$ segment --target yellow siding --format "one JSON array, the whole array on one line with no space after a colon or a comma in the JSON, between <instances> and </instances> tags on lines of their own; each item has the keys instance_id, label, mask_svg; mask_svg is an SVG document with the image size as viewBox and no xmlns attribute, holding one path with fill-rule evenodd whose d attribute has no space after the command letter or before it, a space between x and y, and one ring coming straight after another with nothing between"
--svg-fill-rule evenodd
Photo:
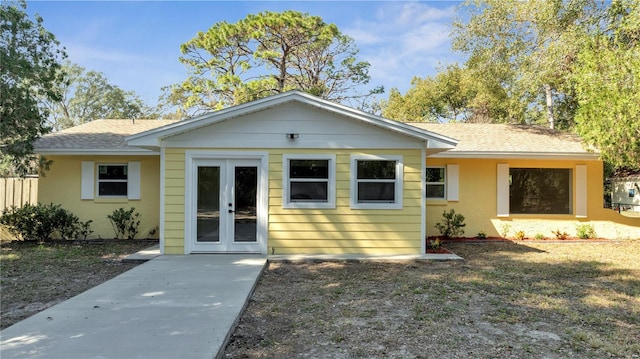
<instances>
[{"instance_id":1,"label":"yellow siding","mask_svg":"<svg viewBox=\"0 0 640 359\"><path fill-rule=\"evenodd\" d=\"M268 252L278 254L338 254L357 253L378 254L421 253L421 163L421 150L360 150L352 151L342 150L335 152L324 150L275 150L270 153L269 164L269 232ZM282 208L282 154L336 154L336 209L292 209ZM351 156L364 154L383 155L402 155L404 164L403 210L376 210L368 209L356 210L350 208L350 166Z\"/></svg>"},{"instance_id":2,"label":"yellow siding","mask_svg":"<svg viewBox=\"0 0 640 359\"><path fill-rule=\"evenodd\" d=\"M185 185L185 153L184 149L165 149L165 181L164 186L165 204L164 227L164 254L184 254L184 237L185 201L184 197Z\"/></svg>"},{"instance_id":3,"label":"yellow siding","mask_svg":"<svg viewBox=\"0 0 640 359\"><path fill-rule=\"evenodd\" d=\"M395 254L420 253L422 244L421 235L421 167L423 162L420 150L396 150L354 151L342 150L337 152L329 150L271 150L269 157L268 253L283 254L291 253L302 254L384 253ZM403 155L404 165L404 179L403 210L354 210L350 208L350 159L352 154ZM286 154L336 154L336 209L287 209L282 207L282 155ZM166 149L165 186L165 254L184 254L184 171L185 149ZM209 149L213 152L221 150Z\"/></svg>"},{"instance_id":4,"label":"yellow siding","mask_svg":"<svg viewBox=\"0 0 640 359\"><path fill-rule=\"evenodd\" d=\"M426 162L427 166L444 166L448 164L459 164L459 201L427 200L427 236L440 235L434 225L441 221L443 211L453 209L465 216L465 237L475 237L479 231L485 231L488 236L499 236L506 225L509 229L509 237L518 231L524 231L527 237L533 238L538 233L546 237L553 237L552 231L557 230L565 231L571 236L575 236L577 224L592 224L598 235L607 238L640 238L640 220L623 217L612 211L603 208L603 173L601 161L534 160L474 159L449 159L427 158ZM563 215L511 215L507 217L497 217L497 166L499 164L507 164L511 167L546 168L573 168L573 186L575 190L575 165L587 165L587 218L576 218L575 214ZM574 212L576 207L575 192L572 197Z\"/></svg>"},{"instance_id":5,"label":"yellow siding","mask_svg":"<svg viewBox=\"0 0 640 359\"><path fill-rule=\"evenodd\" d=\"M150 231L159 225L159 156L53 156L46 156L53 161L50 171L46 172L45 176L39 178L38 185L38 202L43 203L52 203L59 204L79 217L81 221L92 220L91 227L95 232L90 237L113 238L115 234L107 216L120 207L126 209L133 207L141 214L141 220L138 237L158 237L158 231L153 235L149 235ZM129 161L141 161L141 200L109 199L80 200L81 182L81 161L93 161L97 163L125 163Z\"/></svg>"}]
</instances>

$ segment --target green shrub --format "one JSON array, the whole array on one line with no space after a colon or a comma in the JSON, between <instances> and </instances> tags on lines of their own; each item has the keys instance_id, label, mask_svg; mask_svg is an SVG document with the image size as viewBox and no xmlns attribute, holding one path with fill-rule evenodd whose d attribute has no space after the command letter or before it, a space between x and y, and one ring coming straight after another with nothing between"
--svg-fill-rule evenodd
<instances>
[{"instance_id":1,"label":"green shrub","mask_svg":"<svg viewBox=\"0 0 640 359\"><path fill-rule=\"evenodd\" d=\"M138 228L140 224L140 214L136 212L134 206L129 210L125 210L122 208L113 211L111 215L107 215L107 217L110 221L114 230L117 239L122 239L126 237L128 239L134 239L138 232Z\"/></svg>"},{"instance_id":2,"label":"green shrub","mask_svg":"<svg viewBox=\"0 0 640 359\"><path fill-rule=\"evenodd\" d=\"M539 233L536 233L534 238L537 240L543 240L545 238L543 234Z\"/></svg>"},{"instance_id":3,"label":"green shrub","mask_svg":"<svg viewBox=\"0 0 640 359\"><path fill-rule=\"evenodd\" d=\"M456 214L452 208L449 212L444 211L442 216L444 221L435 225L436 227L444 237L449 238L458 237L465 233L464 232L463 227L467 225L463 223L465 218L460 214Z\"/></svg>"},{"instance_id":4,"label":"green shrub","mask_svg":"<svg viewBox=\"0 0 640 359\"><path fill-rule=\"evenodd\" d=\"M5 209L0 217L0 223L6 226L10 233L24 240L33 240L46 241L52 239L55 232L63 239L76 239L78 235L87 235L93 232L90 228L91 220L84 222L80 222L79 218L72 213L55 204L43 204L39 203L36 205L26 204L20 208L14 206Z\"/></svg>"},{"instance_id":5,"label":"green shrub","mask_svg":"<svg viewBox=\"0 0 640 359\"><path fill-rule=\"evenodd\" d=\"M586 224L582 224L584 225L577 225L576 229L577 235L580 239L591 239L596 238L596 234L594 229L592 225Z\"/></svg>"},{"instance_id":6,"label":"green shrub","mask_svg":"<svg viewBox=\"0 0 640 359\"><path fill-rule=\"evenodd\" d=\"M481 230L482 231L479 231L476 237L479 239L486 239L487 237L487 235L485 231Z\"/></svg>"},{"instance_id":7,"label":"green shrub","mask_svg":"<svg viewBox=\"0 0 640 359\"><path fill-rule=\"evenodd\" d=\"M515 233L515 235L514 235L517 240L524 240L526 237L526 235L524 231L520 230Z\"/></svg>"}]
</instances>

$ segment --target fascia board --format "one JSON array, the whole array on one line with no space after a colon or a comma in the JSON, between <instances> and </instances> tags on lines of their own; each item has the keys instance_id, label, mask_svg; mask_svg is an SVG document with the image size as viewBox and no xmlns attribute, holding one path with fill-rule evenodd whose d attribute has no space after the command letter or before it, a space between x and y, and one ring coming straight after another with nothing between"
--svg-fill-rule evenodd
<instances>
[{"instance_id":1,"label":"fascia board","mask_svg":"<svg viewBox=\"0 0 640 359\"><path fill-rule=\"evenodd\" d=\"M33 151L36 153L42 155L102 155L100 156L112 155L117 156L121 155L125 155L132 156L130 155L141 156L159 156L160 152L158 151L143 150L137 149L126 150L126 149L121 150L105 149L41 149Z\"/></svg>"},{"instance_id":2,"label":"fascia board","mask_svg":"<svg viewBox=\"0 0 640 359\"><path fill-rule=\"evenodd\" d=\"M496 159L537 159L560 160L596 160L600 159L599 154L593 153L584 153L562 152L551 153L547 152L497 152L465 151L449 151L434 154L429 156L431 158L473 158Z\"/></svg>"}]
</instances>

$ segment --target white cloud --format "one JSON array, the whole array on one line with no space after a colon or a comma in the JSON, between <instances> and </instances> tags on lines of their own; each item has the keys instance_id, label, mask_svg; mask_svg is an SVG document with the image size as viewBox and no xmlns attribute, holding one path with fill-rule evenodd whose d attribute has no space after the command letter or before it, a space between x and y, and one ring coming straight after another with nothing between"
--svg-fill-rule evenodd
<instances>
[{"instance_id":1,"label":"white cloud","mask_svg":"<svg viewBox=\"0 0 640 359\"><path fill-rule=\"evenodd\" d=\"M452 23L456 14L456 3L445 7L436 7L431 4L422 2L395 2L391 3L380 3L380 7L369 18L365 18L366 14L360 14L360 18L341 30L355 39L362 58L371 64L370 73L373 85L384 85L387 89L396 87L403 91L409 88L411 79L416 76L434 75L439 66L455 61L455 57L451 53L450 35Z\"/></svg>"}]
</instances>

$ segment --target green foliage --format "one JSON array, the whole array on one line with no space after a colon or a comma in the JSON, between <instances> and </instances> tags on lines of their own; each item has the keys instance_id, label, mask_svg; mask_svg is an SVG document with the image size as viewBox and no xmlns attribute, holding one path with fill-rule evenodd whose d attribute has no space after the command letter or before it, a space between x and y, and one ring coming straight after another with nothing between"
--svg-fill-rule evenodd
<instances>
[{"instance_id":1,"label":"green foliage","mask_svg":"<svg viewBox=\"0 0 640 359\"><path fill-rule=\"evenodd\" d=\"M535 0L529 1L469 0L465 4L465 18L455 22L453 48L469 56L466 66L477 74L476 78L482 79L487 78L496 79L508 99L502 103L506 108L506 112L496 112L505 115L504 121L526 123L547 122L553 127L566 128L571 126L575 102L570 80L576 53L581 47L587 30L602 17L603 8L590 0L560 1ZM499 102L490 102L494 105Z\"/></svg>"},{"instance_id":2,"label":"green foliage","mask_svg":"<svg viewBox=\"0 0 640 359\"><path fill-rule=\"evenodd\" d=\"M51 129L46 125L47 111L39 105L39 99L45 98L54 101L60 99L60 95L56 90L56 85L62 80L59 71L61 58L66 57L65 51L59 48L59 43L54 36L43 27L43 19L36 14L33 20L28 17L25 1L15 2L3 1L0 5L0 28L1 32L0 51L0 116L0 169L3 175L24 175L35 172L39 166L47 168L50 162L33 154L33 142Z\"/></svg>"},{"instance_id":3,"label":"green foliage","mask_svg":"<svg viewBox=\"0 0 640 359\"><path fill-rule=\"evenodd\" d=\"M579 105L575 117L577 133L588 143L599 149L603 159L617 167L625 167L633 169L640 169L640 35L640 0L619 0L612 3L609 13L607 26L590 39L578 54L574 79Z\"/></svg>"},{"instance_id":4,"label":"green foliage","mask_svg":"<svg viewBox=\"0 0 640 359\"><path fill-rule=\"evenodd\" d=\"M65 80L58 85L58 91L63 95L59 101L43 101L50 111L50 120L57 131L97 119L108 119L155 118L159 116L132 91L125 91L115 85L109 83L103 73L92 71L87 71L82 67L66 61L61 70Z\"/></svg>"},{"instance_id":5,"label":"green foliage","mask_svg":"<svg viewBox=\"0 0 640 359\"><path fill-rule=\"evenodd\" d=\"M524 240L526 237L526 235L524 231L520 230L521 231L517 231L514 235L515 239L520 240Z\"/></svg>"},{"instance_id":6,"label":"green foliage","mask_svg":"<svg viewBox=\"0 0 640 359\"><path fill-rule=\"evenodd\" d=\"M110 221L115 232L116 238L121 239L125 238L130 239L134 239L138 232L138 228L140 224L140 214L136 212L134 207L131 207L128 211L121 208L114 210L111 215L107 215L107 217Z\"/></svg>"},{"instance_id":7,"label":"green foliage","mask_svg":"<svg viewBox=\"0 0 640 359\"><path fill-rule=\"evenodd\" d=\"M294 11L266 12L249 15L236 23L218 22L205 32L200 32L192 39L182 45L180 61L189 69L190 76L183 82L164 89L163 102L168 106L179 106L182 112L194 114L223 108L247 102L275 94L296 89L333 101L342 101L382 92L381 87L364 94L355 94L355 89L360 85L367 84L370 78L368 74L369 63L355 59L358 53L353 39L341 33L335 24L327 24L320 17Z\"/></svg>"},{"instance_id":8,"label":"green foliage","mask_svg":"<svg viewBox=\"0 0 640 359\"><path fill-rule=\"evenodd\" d=\"M481 230L482 231L479 231L476 237L476 238L481 239L486 239L487 237L487 235L485 231Z\"/></svg>"},{"instance_id":9,"label":"green foliage","mask_svg":"<svg viewBox=\"0 0 640 359\"><path fill-rule=\"evenodd\" d=\"M472 70L455 65L451 65L433 77L420 78L416 77L411 81L412 87L403 95L396 89L391 89L389 99L380 103L383 117L405 122L418 122L425 121L432 122L445 120L453 122L459 121L470 122L486 122L506 117L498 112L504 112L501 106L505 101L505 95L497 82L491 77L479 78Z\"/></svg>"},{"instance_id":10,"label":"green foliage","mask_svg":"<svg viewBox=\"0 0 640 359\"><path fill-rule=\"evenodd\" d=\"M543 234L539 233L536 233L534 237L537 240L543 240L545 238Z\"/></svg>"},{"instance_id":11,"label":"green foliage","mask_svg":"<svg viewBox=\"0 0 640 359\"><path fill-rule=\"evenodd\" d=\"M593 226L589 224L582 224L576 226L576 230L577 236L581 239L592 239L597 237L595 230Z\"/></svg>"},{"instance_id":12,"label":"green foliage","mask_svg":"<svg viewBox=\"0 0 640 359\"><path fill-rule=\"evenodd\" d=\"M464 222L464 216L460 214L456 214L454 209L452 209L448 212L444 211L442 215L443 218L442 223L436 223L436 227L444 237L449 238L458 237L465 233L463 227L467 226Z\"/></svg>"},{"instance_id":13,"label":"green foliage","mask_svg":"<svg viewBox=\"0 0 640 359\"><path fill-rule=\"evenodd\" d=\"M566 240L568 237L569 236L567 232L561 231L558 229L554 231L552 231L552 233L558 241L559 240Z\"/></svg>"},{"instance_id":14,"label":"green foliage","mask_svg":"<svg viewBox=\"0 0 640 359\"><path fill-rule=\"evenodd\" d=\"M93 232L90 228L91 220L84 222L80 222L79 218L72 213L52 203L47 205L42 204L32 205L27 203L23 207L19 208L14 206L5 209L0 217L0 224L5 225L12 234L19 237L24 240L33 240L46 241L51 239L56 232L63 239L75 239L81 236L85 238Z\"/></svg>"}]
</instances>

